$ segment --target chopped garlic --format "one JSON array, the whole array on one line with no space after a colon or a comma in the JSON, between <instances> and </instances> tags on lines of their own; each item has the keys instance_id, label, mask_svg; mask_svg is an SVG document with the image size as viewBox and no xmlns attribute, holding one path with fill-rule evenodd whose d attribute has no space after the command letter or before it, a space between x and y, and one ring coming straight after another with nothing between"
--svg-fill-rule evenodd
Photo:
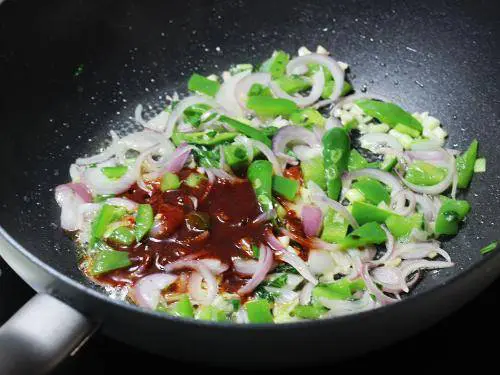
<instances>
[{"instance_id":1,"label":"chopped garlic","mask_svg":"<svg viewBox=\"0 0 500 375\"><path fill-rule=\"evenodd\" d=\"M408 135L397 131L393 129L392 128L389 132L389 134L393 136L402 144L405 149L410 149L413 141L413 139L412 137Z\"/></svg>"},{"instance_id":2,"label":"chopped garlic","mask_svg":"<svg viewBox=\"0 0 500 375\"><path fill-rule=\"evenodd\" d=\"M329 55L328 49L327 51L323 46L319 45L318 44L316 51L316 53L323 55Z\"/></svg>"},{"instance_id":3,"label":"chopped garlic","mask_svg":"<svg viewBox=\"0 0 500 375\"><path fill-rule=\"evenodd\" d=\"M309 50L304 46L303 46L298 49L298 56L303 56L311 54L312 52Z\"/></svg>"}]
</instances>

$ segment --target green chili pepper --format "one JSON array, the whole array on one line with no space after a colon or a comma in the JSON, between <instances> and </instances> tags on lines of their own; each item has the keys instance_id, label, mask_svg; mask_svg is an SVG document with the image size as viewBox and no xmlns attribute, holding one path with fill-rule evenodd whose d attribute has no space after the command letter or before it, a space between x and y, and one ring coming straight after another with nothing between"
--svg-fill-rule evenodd
<instances>
[{"instance_id":1,"label":"green chili pepper","mask_svg":"<svg viewBox=\"0 0 500 375\"><path fill-rule=\"evenodd\" d=\"M287 99L276 98L264 96L250 96L247 101L247 108L253 111L260 117L275 117L280 116L287 117L293 113L298 110L298 106L292 101Z\"/></svg>"},{"instance_id":2,"label":"green chili pepper","mask_svg":"<svg viewBox=\"0 0 500 375\"><path fill-rule=\"evenodd\" d=\"M337 281L330 283L323 284L319 284L313 288L312 295L313 299L317 300L320 298L324 298L338 300L344 300L352 297L353 294L365 288L365 284L362 279L358 279L351 281L345 277Z\"/></svg>"},{"instance_id":3,"label":"green chili pepper","mask_svg":"<svg viewBox=\"0 0 500 375\"><path fill-rule=\"evenodd\" d=\"M355 201L352 205L352 215L360 225L371 222L384 223L387 218L394 214L393 212L376 206L371 204L359 201Z\"/></svg>"},{"instance_id":4,"label":"green chili pepper","mask_svg":"<svg viewBox=\"0 0 500 375\"><path fill-rule=\"evenodd\" d=\"M367 245L384 243L387 239L387 235L379 224L375 222L370 222L363 225L352 232L343 240L340 242L341 246L345 249L362 247Z\"/></svg>"},{"instance_id":5,"label":"green chili pepper","mask_svg":"<svg viewBox=\"0 0 500 375\"><path fill-rule=\"evenodd\" d=\"M430 186L435 185L442 181L447 175L447 170L422 161L416 161L409 166L405 175L405 178L407 181L416 185L426 186Z\"/></svg>"},{"instance_id":6,"label":"green chili pepper","mask_svg":"<svg viewBox=\"0 0 500 375\"><path fill-rule=\"evenodd\" d=\"M271 57L262 64L260 68L260 72L267 72L271 73L272 79L277 79L286 74L286 67L289 61L289 55L282 51L274 51Z\"/></svg>"},{"instance_id":7,"label":"green chili pepper","mask_svg":"<svg viewBox=\"0 0 500 375\"><path fill-rule=\"evenodd\" d=\"M353 148L350 152L349 154L348 165L348 171L355 171L355 170L367 168L368 164L368 162L357 150Z\"/></svg>"},{"instance_id":8,"label":"green chili pepper","mask_svg":"<svg viewBox=\"0 0 500 375\"><path fill-rule=\"evenodd\" d=\"M107 178L112 179L118 179L122 177L128 170L128 168L129 167L120 165L121 166L116 166L102 167L101 170L102 172Z\"/></svg>"},{"instance_id":9,"label":"green chili pepper","mask_svg":"<svg viewBox=\"0 0 500 375\"><path fill-rule=\"evenodd\" d=\"M399 215L391 215L384 221L389 231L397 238L404 238L408 237L411 233L413 229L422 229L424 223L424 219L422 213L417 213L407 217L403 217Z\"/></svg>"},{"instance_id":10,"label":"green chili pepper","mask_svg":"<svg viewBox=\"0 0 500 375\"><path fill-rule=\"evenodd\" d=\"M302 126L310 126L317 125L322 127L325 125L326 119L322 116L320 112L314 109L310 108L306 108L297 111L290 115L290 119L294 124Z\"/></svg>"},{"instance_id":11,"label":"green chili pepper","mask_svg":"<svg viewBox=\"0 0 500 375\"><path fill-rule=\"evenodd\" d=\"M282 196L288 200L293 201L297 194L299 189L299 185L298 181L280 176L273 176L272 190L276 193Z\"/></svg>"},{"instance_id":12,"label":"green chili pepper","mask_svg":"<svg viewBox=\"0 0 500 375\"><path fill-rule=\"evenodd\" d=\"M205 176L197 173L192 173L188 175L188 176L184 181L184 183L188 186L192 188L197 188L204 179L205 181L206 177Z\"/></svg>"},{"instance_id":13,"label":"green chili pepper","mask_svg":"<svg viewBox=\"0 0 500 375\"><path fill-rule=\"evenodd\" d=\"M134 231L130 228L125 226L121 226L112 231L111 233L108 237L108 240L116 244L129 246L130 245L134 242L135 238Z\"/></svg>"},{"instance_id":14,"label":"green chili pepper","mask_svg":"<svg viewBox=\"0 0 500 375\"><path fill-rule=\"evenodd\" d=\"M218 82L214 81L195 73L190 78L188 82L188 90L193 91L213 97L216 95L220 88L220 84Z\"/></svg>"},{"instance_id":15,"label":"green chili pepper","mask_svg":"<svg viewBox=\"0 0 500 375\"><path fill-rule=\"evenodd\" d=\"M129 258L129 253L125 251L117 251L107 245L103 242L100 241L96 243L95 248L97 252L93 259L92 259L90 271L91 275L95 276L112 271L118 269L127 267L131 265L132 263Z\"/></svg>"},{"instance_id":16,"label":"green chili pepper","mask_svg":"<svg viewBox=\"0 0 500 375\"><path fill-rule=\"evenodd\" d=\"M219 121L220 121L225 123L237 131L251 138L262 142L270 148L272 144L269 138L259 130L254 128L251 126L238 121L224 115L219 116Z\"/></svg>"},{"instance_id":17,"label":"green chili pepper","mask_svg":"<svg viewBox=\"0 0 500 375\"><path fill-rule=\"evenodd\" d=\"M270 303L266 300L260 299L256 299L246 303L245 307L247 311L248 318L250 323L273 323L273 317L270 310Z\"/></svg>"},{"instance_id":18,"label":"green chili pepper","mask_svg":"<svg viewBox=\"0 0 500 375\"><path fill-rule=\"evenodd\" d=\"M390 195L386 188L379 181L369 178L363 178L355 182L352 186L356 189L362 193L367 202L377 205L381 202L390 203Z\"/></svg>"},{"instance_id":19,"label":"green chili pepper","mask_svg":"<svg viewBox=\"0 0 500 375\"><path fill-rule=\"evenodd\" d=\"M219 144L224 142L231 141L239 134L235 132L227 132L219 133L214 131L208 132L194 132L190 133L178 132L174 133L171 138L176 146L180 145L181 143L185 143L199 145L211 146Z\"/></svg>"},{"instance_id":20,"label":"green chili pepper","mask_svg":"<svg viewBox=\"0 0 500 375\"><path fill-rule=\"evenodd\" d=\"M193 307L187 295L182 295L179 300L172 305L167 308L167 313L174 316L181 317L190 318L194 318L194 312Z\"/></svg>"},{"instance_id":21,"label":"green chili pepper","mask_svg":"<svg viewBox=\"0 0 500 375\"><path fill-rule=\"evenodd\" d=\"M205 104L195 104L185 109L183 115L186 122L187 122L196 128L198 128L202 122L202 116L211 108ZM216 114L214 113L207 117L204 121L209 121L215 118Z\"/></svg>"},{"instance_id":22,"label":"green chili pepper","mask_svg":"<svg viewBox=\"0 0 500 375\"><path fill-rule=\"evenodd\" d=\"M223 146L225 161L232 169L238 169L248 164L249 160L248 155L246 148L242 145L233 143L233 144Z\"/></svg>"},{"instance_id":23,"label":"green chili pepper","mask_svg":"<svg viewBox=\"0 0 500 375\"><path fill-rule=\"evenodd\" d=\"M467 201L463 200L455 200L447 198L448 197L441 196L442 204L439 210L437 218L435 224L435 233L438 235L455 235L458 231L458 226L460 221L464 220L465 217L470 210L470 205Z\"/></svg>"},{"instance_id":24,"label":"green chili pepper","mask_svg":"<svg viewBox=\"0 0 500 375\"><path fill-rule=\"evenodd\" d=\"M170 190L174 190L179 188L181 183L179 177L175 174L170 172L166 172L163 176L161 180L160 186L160 190L163 192Z\"/></svg>"},{"instance_id":25,"label":"green chili pepper","mask_svg":"<svg viewBox=\"0 0 500 375\"><path fill-rule=\"evenodd\" d=\"M203 306L199 308L197 313L196 318L200 320L213 321L220 322L225 321L227 320L225 312L212 306L208 305L209 306Z\"/></svg>"},{"instance_id":26,"label":"green chili pepper","mask_svg":"<svg viewBox=\"0 0 500 375\"><path fill-rule=\"evenodd\" d=\"M360 99L355 101L355 104L359 106L366 114L377 119L393 128L400 124L414 130L416 135L414 137L419 135L423 129L419 121L415 119L412 115L393 103L389 103L366 99ZM401 126L398 128L401 129Z\"/></svg>"},{"instance_id":27,"label":"green chili pepper","mask_svg":"<svg viewBox=\"0 0 500 375\"><path fill-rule=\"evenodd\" d=\"M298 305L292 310L291 315L294 316L305 319L319 319L322 315L328 311L328 309L318 304L314 304L316 305Z\"/></svg>"},{"instance_id":28,"label":"green chili pepper","mask_svg":"<svg viewBox=\"0 0 500 375\"><path fill-rule=\"evenodd\" d=\"M342 185L341 178L343 173L347 168L350 150L350 141L349 136L346 130L342 128L333 128L326 132L322 139L323 147L323 156L325 171L327 190L328 195L331 199L338 200Z\"/></svg>"},{"instance_id":29,"label":"green chili pepper","mask_svg":"<svg viewBox=\"0 0 500 375\"><path fill-rule=\"evenodd\" d=\"M105 204L103 206L92 223L91 228L91 234L89 244L92 249L97 240L101 239L106 231L108 225L113 222L118 220L126 214L126 209L122 207L118 207Z\"/></svg>"},{"instance_id":30,"label":"green chili pepper","mask_svg":"<svg viewBox=\"0 0 500 375\"><path fill-rule=\"evenodd\" d=\"M333 243L338 243L345 238L348 230L349 224L344 218L344 217L332 209L328 209L328 210L323 220L323 229L321 235L321 239L328 242Z\"/></svg>"},{"instance_id":31,"label":"green chili pepper","mask_svg":"<svg viewBox=\"0 0 500 375\"><path fill-rule=\"evenodd\" d=\"M256 160L250 164L247 173L248 178L252 185L256 194L257 199L263 211L268 211L273 209L271 190L272 192L272 180L273 172L272 165L269 161L265 160Z\"/></svg>"},{"instance_id":32,"label":"green chili pepper","mask_svg":"<svg viewBox=\"0 0 500 375\"><path fill-rule=\"evenodd\" d=\"M302 78L299 76L289 76L285 75L276 80L276 82L280 87L280 88L286 92L291 95L308 89L312 86L310 81Z\"/></svg>"},{"instance_id":33,"label":"green chili pepper","mask_svg":"<svg viewBox=\"0 0 500 375\"><path fill-rule=\"evenodd\" d=\"M326 180L324 164L323 157L321 156L307 160L301 161L300 165L304 181L307 185L307 182L312 181L318 185L321 189L326 190Z\"/></svg>"},{"instance_id":34,"label":"green chili pepper","mask_svg":"<svg viewBox=\"0 0 500 375\"><path fill-rule=\"evenodd\" d=\"M498 245L498 241L494 241L492 242L481 249L480 248L480 253L483 255L487 254L491 252L496 249Z\"/></svg>"},{"instance_id":35,"label":"green chili pepper","mask_svg":"<svg viewBox=\"0 0 500 375\"><path fill-rule=\"evenodd\" d=\"M135 231L136 241L139 242L149 231L153 225L154 217L152 206L148 204L139 204L138 211L136 215L135 224Z\"/></svg>"},{"instance_id":36,"label":"green chili pepper","mask_svg":"<svg viewBox=\"0 0 500 375\"><path fill-rule=\"evenodd\" d=\"M456 165L458 177L458 188L464 188L468 187L472 178L474 171L474 166L477 156L478 145L478 141L474 140L470 145L467 151L460 155L456 159Z\"/></svg>"},{"instance_id":37,"label":"green chili pepper","mask_svg":"<svg viewBox=\"0 0 500 375\"><path fill-rule=\"evenodd\" d=\"M248 97L255 96L264 96L271 97L273 96L271 91L269 87L256 83L252 85L247 94Z\"/></svg>"}]
</instances>

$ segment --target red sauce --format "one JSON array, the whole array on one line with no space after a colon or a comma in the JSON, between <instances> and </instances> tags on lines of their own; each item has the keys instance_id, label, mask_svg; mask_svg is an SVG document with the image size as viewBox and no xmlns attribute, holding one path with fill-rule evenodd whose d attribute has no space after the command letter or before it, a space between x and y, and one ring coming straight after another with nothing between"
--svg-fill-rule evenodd
<instances>
[{"instance_id":1,"label":"red sauce","mask_svg":"<svg viewBox=\"0 0 500 375\"><path fill-rule=\"evenodd\" d=\"M215 258L230 266L229 270L224 273L221 285L224 290L235 293L246 281L231 270L233 257L249 258L248 243L258 244L265 241L265 228L271 228L269 223L252 224L252 222L261 212L251 184L246 180L234 183L217 179L212 186L205 180L195 189L184 184L177 190L162 192L156 187L151 196L135 186L122 195L138 203L150 203L155 214L162 213L162 231L128 248L133 265L127 269L116 270L98 277L98 282L116 285L130 284L139 278L152 273L161 272L161 267L185 256L195 254L197 258ZM209 218L210 225L208 230L200 230L192 227L186 217L195 212ZM193 171L186 169L179 173L179 178L184 179ZM198 205L197 210L191 197L195 197Z\"/></svg>"}]
</instances>

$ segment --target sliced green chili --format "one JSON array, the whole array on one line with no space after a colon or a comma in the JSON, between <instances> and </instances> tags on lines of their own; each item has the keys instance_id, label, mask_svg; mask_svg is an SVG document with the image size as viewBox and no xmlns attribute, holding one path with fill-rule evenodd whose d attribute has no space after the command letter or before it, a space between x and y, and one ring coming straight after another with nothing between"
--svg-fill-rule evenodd
<instances>
[{"instance_id":1,"label":"sliced green chili","mask_svg":"<svg viewBox=\"0 0 500 375\"><path fill-rule=\"evenodd\" d=\"M190 78L188 82L188 90L200 93L213 97L216 95L220 88L220 84L217 82L209 79L198 74L194 73Z\"/></svg>"},{"instance_id":2,"label":"sliced green chili","mask_svg":"<svg viewBox=\"0 0 500 375\"><path fill-rule=\"evenodd\" d=\"M224 122L235 130L251 138L262 142L269 147L273 146L272 145L271 140L264 134L260 130L256 129L251 126L231 118L224 115L219 116L219 121Z\"/></svg>"},{"instance_id":3,"label":"sliced green chili","mask_svg":"<svg viewBox=\"0 0 500 375\"><path fill-rule=\"evenodd\" d=\"M250 96L247 101L247 108L255 112L258 116L263 117L273 117L282 116L287 117L299 109L293 101L286 99L276 98L265 96Z\"/></svg>"},{"instance_id":4,"label":"sliced green chili","mask_svg":"<svg viewBox=\"0 0 500 375\"><path fill-rule=\"evenodd\" d=\"M290 201L294 200L297 194L299 189L299 185L298 181L280 176L273 176L272 190L276 193L282 196Z\"/></svg>"},{"instance_id":5,"label":"sliced green chili","mask_svg":"<svg viewBox=\"0 0 500 375\"><path fill-rule=\"evenodd\" d=\"M496 249L498 245L498 241L494 241L492 242L481 249L480 248L480 252L483 256L484 255L491 252Z\"/></svg>"},{"instance_id":6,"label":"sliced green chili","mask_svg":"<svg viewBox=\"0 0 500 375\"><path fill-rule=\"evenodd\" d=\"M341 178L343 173L347 168L350 150L350 139L346 130L342 128L333 128L326 132L322 139L323 149L323 154L327 191L328 196L332 199L337 200L341 191L342 183Z\"/></svg>"},{"instance_id":7,"label":"sliced green chili","mask_svg":"<svg viewBox=\"0 0 500 375\"><path fill-rule=\"evenodd\" d=\"M269 161L265 160L256 160L250 164L247 173L248 178L252 185L256 194L257 199L263 211L268 211L273 209L271 190L272 192L272 182L273 170L272 165Z\"/></svg>"},{"instance_id":8,"label":"sliced green chili","mask_svg":"<svg viewBox=\"0 0 500 375\"><path fill-rule=\"evenodd\" d=\"M174 190L179 188L181 184L179 177L175 174L170 172L166 172L163 176L160 183L160 190L163 192L170 190Z\"/></svg>"},{"instance_id":9,"label":"sliced green chili","mask_svg":"<svg viewBox=\"0 0 500 375\"><path fill-rule=\"evenodd\" d=\"M474 171L474 165L477 158L478 142L476 139L470 145L466 152L456 158L456 164L458 179L458 188L464 188L468 187L472 178Z\"/></svg>"},{"instance_id":10,"label":"sliced green chili","mask_svg":"<svg viewBox=\"0 0 500 375\"><path fill-rule=\"evenodd\" d=\"M458 231L458 227L460 222L465 219L465 217L470 210L470 205L467 201L463 200L455 200L447 198L448 197L441 196L442 204L439 210L437 218L435 224L435 228L434 230L437 235L455 235Z\"/></svg>"},{"instance_id":11,"label":"sliced green chili","mask_svg":"<svg viewBox=\"0 0 500 375\"><path fill-rule=\"evenodd\" d=\"M151 228L153 224L154 216L153 210L151 205L147 204L140 204L137 213L135 221L135 234L137 242L138 242L148 233Z\"/></svg>"},{"instance_id":12,"label":"sliced green chili","mask_svg":"<svg viewBox=\"0 0 500 375\"><path fill-rule=\"evenodd\" d=\"M91 249L93 247L97 240L102 238L109 224L113 222L118 220L126 214L126 209L122 207L118 207L104 204L99 212L93 221L91 227L91 234L89 244Z\"/></svg>"}]
</instances>

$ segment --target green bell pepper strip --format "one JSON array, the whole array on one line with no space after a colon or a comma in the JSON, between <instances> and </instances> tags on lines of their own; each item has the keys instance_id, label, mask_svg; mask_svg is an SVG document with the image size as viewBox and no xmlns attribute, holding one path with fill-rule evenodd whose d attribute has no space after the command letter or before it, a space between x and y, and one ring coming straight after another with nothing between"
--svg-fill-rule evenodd
<instances>
[{"instance_id":1,"label":"green bell pepper strip","mask_svg":"<svg viewBox=\"0 0 500 375\"><path fill-rule=\"evenodd\" d=\"M250 96L247 101L247 108L253 111L260 117L275 117L280 116L287 117L299 109L297 105L293 101L286 99L269 97L265 96Z\"/></svg>"},{"instance_id":2,"label":"green bell pepper strip","mask_svg":"<svg viewBox=\"0 0 500 375\"><path fill-rule=\"evenodd\" d=\"M385 155L384 160L380 163L379 168L382 170L389 172L396 166L398 161L397 157L390 155Z\"/></svg>"},{"instance_id":3,"label":"green bell pepper strip","mask_svg":"<svg viewBox=\"0 0 500 375\"><path fill-rule=\"evenodd\" d=\"M375 222L370 222L363 225L352 232L340 243L341 247L345 249L362 247L367 245L384 243L387 239L387 236L385 232L379 224Z\"/></svg>"},{"instance_id":4,"label":"green bell pepper strip","mask_svg":"<svg viewBox=\"0 0 500 375\"><path fill-rule=\"evenodd\" d=\"M417 136L422 132L423 128L419 121L415 119L412 115L393 103L383 102L366 99L360 99L355 101L355 104L359 106L364 112L366 114L377 119L393 128L399 124L406 126L413 129L417 132Z\"/></svg>"},{"instance_id":5,"label":"green bell pepper strip","mask_svg":"<svg viewBox=\"0 0 500 375\"><path fill-rule=\"evenodd\" d=\"M335 86L335 83L333 79L325 82L325 85L322 92L321 97L322 99L326 99L330 98L331 95ZM344 96L351 92L353 90L352 86L349 82L345 81L344 82L340 96Z\"/></svg>"},{"instance_id":6,"label":"green bell pepper strip","mask_svg":"<svg viewBox=\"0 0 500 375\"><path fill-rule=\"evenodd\" d=\"M255 82L250 88L247 94L248 97L255 96L260 96L273 97L272 92L270 88L266 86L256 83Z\"/></svg>"},{"instance_id":7,"label":"green bell pepper strip","mask_svg":"<svg viewBox=\"0 0 500 375\"><path fill-rule=\"evenodd\" d=\"M101 170L102 172L107 178L112 179L118 179L122 177L128 170L128 166L119 165L121 166L114 166L102 167Z\"/></svg>"},{"instance_id":8,"label":"green bell pepper strip","mask_svg":"<svg viewBox=\"0 0 500 375\"><path fill-rule=\"evenodd\" d=\"M173 304L173 305L168 307L166 312L171 315L173 316L189 318L194 318L194 310L192 305L187 295L182 295L178 301Z\"/></svg>"},{"instance_id":9,"label":"green bell pepper strip","mask_svg":"<svg viewBox=\"0 0 500 375\"><path fill-rule=\"evenodd\" d=\"M323 156L325 171L327 193L328 197L334 200L338 200L342 185L341 177L343 173L347 168L350 151L350 139L346 130L342 128L333 128L326 132L322 139L323 149Z\"/></svg>"},{"instance_id":10,"label":"green bell pepper strip","mask_svg":"<svg viewBox=\"0 0 500 375\"><path fill-rule=\"evenodd\" d=\"M89 271L91 275L96 276L109 272L113 270L124 268L133 265L129 258L129 253L125 251L117 251L113 249L107 245L103 242L100 241L96 243L95 248L97 251L91 262L91 267Z\"/></svg>"},{"instance_id":11,"label":"green bell pepper strip","mask_svg":"<svg viewBox=\"0 0 500 375\"><path fill-rule=\"evenodd\" d=\"M263 143L267 146L272 148L272 143L270 139L263 133L260 130L256 129L251 126L231 118L224 115L219 116L219 121L223 122L231 127L237 131L251 138L259 141Z\"/></svg>"},{"instance_id":12,"label":"green bell pepper strip","mask_svg":"<svg viewBox=\"0 0 500 375\"><path fill-rule=\"evenodd\" d=\"M327 242L334 243L338 243L346 237L349 225L346 219L334 210L330 208L327 212L323 220L323 229L321 235L321 239Z\"/></svg>"},{"instance_id":13,"label":"green bell pepper strip","mask_svg":"<svg viewBox=\"0 0 500 375\"><path fill-rule=\"evenodd\" d=\"M201 306L198 310L197 315L196 313L196 318L200 320L213 321L220 322L225 321L227 320L225 312L212 306L208 305L209 306Z\"/></svg>"},{"instance_id":14,"label":"green bell pepper strip","mask_svg":"<svg viewBox=\"0 0 500 375\"><path fill-rule=\"evenodd\" d=\"M184 143L199 145L211 146L219 144L224 142L231 141L239 134L235 132L225 132L221 133L213 132L213 134L210 132L190 132L192 133L175 132L171 138L174 144L177 146Z\"/></svg>"},{"instance_id":15,"label":"green bell pepper strip","mask_svg":"<svg viewBox=\"0 0 500 375\"><path fill-rule=\"evenodd\" d=\"M458 178L458 188L467 188L469 185L473 175L474 171L474 165L477 158L478 142L477 140L473 140L466 152L460 155L456 159L456 166Z\"/></svg>"},{"instance_id":16,"label":"green bell pepper strip","mask_svg":"<svg viewBox=\"0 0 500 375\"><path fill-rule=\"evenodd\" d=\"M368 166L368 162L357 150L353 148L350 152L349 154L348 163L348 171L352 172L353 171L366 168Z\"/></svg>"},{"instance_id":17,"label":"green bell pepper strip","mask_svg":"<svg viewBox=\"0 0 500 375\"><path fill-rule=\"evenodd\" d=\"M228 145L223 146L223 149L225 161L232 169L237 169L242 167L248 164L249 160L248 155L246 148L242 145L233 143Z\"/></svg>"},{"instance_id":18,"label":"green bell pepper strip","mask_svg":"<svg viewBox=\"0 0 500 375\"><path fill-rule=\"evenodd\" d=\"M445 178L447 174L447 170L422 161L414 161L408 168L405 175L405 179L409 182L416 185L425 186L432 186L437 184Z\"/></svg>"},{"instance_id":19,"label":"green bell pepper strip","mask_svg":"<svg viewBox=\"0 0 500 375\"><path fill-rule=\"evenodd\" d=\"M140 204L136 215L135 222L135 231L136 241L139 242L149 231L153 225L154 217L152 206L148 204Z\"/></svg>"},{"instance_id":20,"label":"green bell pepper strip","mask_svg":"<svg viewBox=\"0 0 500 375\"><path fill-rule=\"evenodd\" d=\"M190 78L188 82L188 90L192 91L207 95L213 97L216 95L220 88L220 84L217 82L209 79L198 74L194 73Z\"/></svg>"},{"instance_id":21,"label":"green bell pepper strip","mask_svg":"<svg viewBox=\"0 0 500 375\"><path fill-rule=\"evenodd\" d=\"M270 310L270 305L268 301L263 299L256 299L246 303L245 307L247 311L248 318L250 323L273 323L273 317Z\"/></svg>"},{"instance_id":22,"label":"green bell pepper strip","mask_svg":"<svg viewBox=\"0 0 500 375\"><path fill-rule=\"evenodd\" d=\"M304 319L309 319L313 320L318 319L325 313L329 310L328 309L318 304L314 304L316 305L298 305L292 310L291 315L294 316Z\"/></svg>"},{"instance_id":23,"label":"green bell pepper strip","mask_svg":"<svg viewBox=\"0 0 500 375\"><path fill-rule=\"evenodd\" d=\"M202 121L201 120L202 116L211 108L205 104L195 104L185 109L183 114L185 121L197 128L201 125ZM203 121L209 121L215 118L216 114L214 112Z\"/></svg>"},{"instance_id":24,"label":"green bell pepper strip","mask_svg":"<svg viewBox=\"0 0 500 375\"><path fill-rule=\"evenodd\" d=\"M179 177L175 174L170 172L166 172L162 177L160 184L160 190L163 192L170 190L174 190L179 188L181 184Z\"/></svg>"},{"instance_id":25,"label":"green bell pepper strip","mask_svg":"<svg viewBox=\"0 0 500 375\"><path fill-rule=\"evenodd\" d=\"M319 156L308 160L303 160L300 164L300 166L304 181L307 185L307 182L312 181L318 185L322 190L326 190L326 178L325 174L323 157Z\"/></svg>"},{"instance_id":26,"label":"green bell pepper strip","mask_svg":"<svg viewBox=\"0 0 500 375\"><path fill-rule=\"evenodd\" d=\"M358 279L351 281L345 277L335 282L324 284L320 284L314 287L312 293L313 300L317 300L320 298L324 298L338 300L344 300L352 297L353 294L365 288L365 284L362 279Z\"/></svg>"},{"instance_id":27,"label":"green bell pepper strip","mask_svg":"<svg viewBox=\"0 0 500 375\"><path fill-rule=\"evenodd\" d=\"M267 72L271 73L272 79L277 79L285 75L286 71L286 67L289 61L289 56L286 52L280 51L274 51L271 57L262 64L259 71L263 72Z\"/></svg>"},{"instance_id":28,"label":"green bell pepper strip","mask_svg":"<svg viewBox=\"0 0 500 375\"><path fill-rule=\"evenodd\" d=\"M290 95L309 89L312 85L310 81L302 78L299 76L290 76L284 75L275 81L280 87L283 90Z\"/></svg>"},{"instance_id":29,"label":"green bell pepper strip","mask_svg":"<svg viewBox=\"0 0 500 375\"><path fill-rule=\"evenodd\" d=\"M247 171L247 176L253 187L260 206L263 211L269 211L273 209L272 196L272 181L273 171L272 164L266 160L256 160L251 163Z\"/></svg>"},{"instance_id":30,"label":"green bell pepper strip","mask_svg":"<svg viewBox=\"0 0 500 375\"><path fill-rule=\"evenodd\" d=\"M369 178L363 178L353 183L352 187L360 191L366 200L368 202L372 204L377 205L381 202L390 203L390 195L386 188L379 181Z\"/></svg>"},{"instance_id":31,"label":"green bell pepper strip","mask_svg":"<svg viewBox=\"0 0 500 375\"><path fill-rule=\"evenodd\" d=\"M96 241L102 238L109 224L113 222L118 220L126 214L126 209L122 207L118 207L104 204L94 220L91 225L91 233L89 243L90 248L94 248L93 247Z\"/></svg>"},{"instance_id":32,"label":"green bell pepper strip","mask_svg":"<svg viewBox=\"0 0 500 375\"><path fill-rule=\"evenodd\" d=\"M424 224L424 219L422 213L417 213L407 217L403 217L399 215L391 215L384 221L388 229L395 237L399 239L406 238L410 235L413 229L422 229Z\"/></svg>"},{"instance_id":33,"label":"green bell pepper strip","mask_svg":"<svg viewBox=\"0 0 500 375\"><path fill-rule=\"evenodd\" d=\"M359 201L357 201L352 203L352 214L356 221L361 225L371 222L384 223L386 219L392 215L396 215L393 212L376 206L371 204Z\"/></svg>"},{"instance_id":34,"label":"green bell pepper strip","mask_svg":"<svg viewBox=\"0 0 500 375\"><path fill-rule=\"evenodd\" d=\"M498 245L498 241L494 241L492 242L481 249L480 248L480 253L483 255L487 254L491 252L496 249Z\"/></svg>"},{"instance_id":35,"label":"green bell pepper strip","mask_svg":"<svg viewBox=\"0 0 500 375\"><path fill-rule=\"evenodd\" d=\"M457 234L458 230L459 222L462 221L470 210L470 205L467 201L463 200L455 200L447 198L448 197L441 196L442 204L439 210L437 218L435 224L434 232L438 235L453 235Z\"/></svg>"},{"instance_id":36,"label":"green bell pepper strip","mask_svg":"<svg viewBox=\"0 0 500 375\"><path fill-rule=\"evenodd\" d=\"M320 112L312 108L305 108L295 112L290 115L290 121L297 125L302 126L312 126L317 125L321 127L325 126L326 119L322 116Z\"/></svg>"},{"instance_id":37,"label":"green bell pepper strip","mask_svg":"<svg viewBox=\"0 0 500 375\"><path fill-rule=\"evenodd\" d=\"M128 246L132 244L133 243L135 239L135 235L133 229L130 228L125 226L121 226L112 231L110 235L108 236L107 240L120 245L124 245Z\"/></svg>"},{"instance_id":38,"label":"green bell pepper strip","mask_svg":"<svg viewBox=\"0 0 500 375\"><path fill-rule=\"evenodd\" d=\"M188 186L192 188L197 188L204 179L205 181L206 177L205 176L197 173L191 173L184 181L184 183Z\"/></svg>"},{"instance_id":39,"label":"green bell pepper strip","mask_svg":"<svg viewBox=\"0 0 500 375\"><path fill-rule=\"evenodd\" d=\"M283 196L285 198L290 201L294 200L298 192L299 188L299 182L295 180L287 178L280 176L273 176L272 190L279 195Z\"/></svg>"}]
</instances>

